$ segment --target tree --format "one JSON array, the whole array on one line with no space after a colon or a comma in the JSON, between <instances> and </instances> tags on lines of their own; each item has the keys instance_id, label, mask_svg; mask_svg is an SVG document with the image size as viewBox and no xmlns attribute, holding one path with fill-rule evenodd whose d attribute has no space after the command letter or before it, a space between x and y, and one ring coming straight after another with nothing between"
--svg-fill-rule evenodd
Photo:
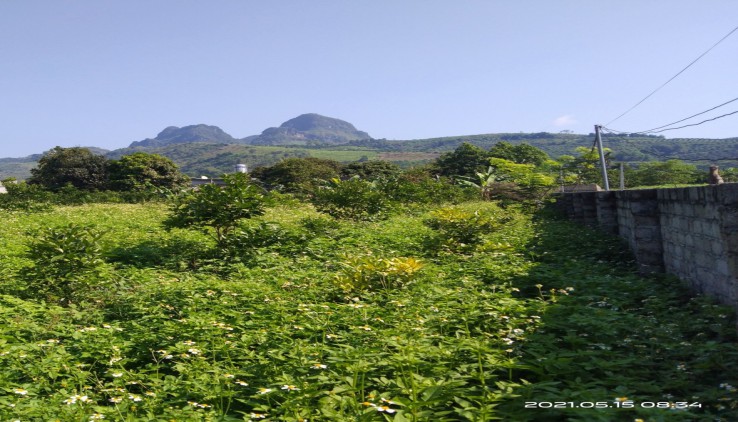
<instances>
[{"instance_id":1,"label":"tree","mask_svg":"<svg viewBox=\"0 0 738 422\"><path fill-rule=\"evenodd\" d=\"M475 177L475 173L484 171L488 164L488 154L482 149L472 144L464 142L452 152L443 154L435 161L435 165L440 175L445 176Z\"/></svg>"},{"instance_id":2,"label":"tree","mask_svg":"<svg viewBox=\"0 0 738 422\"><path fill-rule=\"evenodd\" d=\"M532 164L536 166L540 166L550 159L547 153L540 149L524 143L515 145L502 141L504 142L499 142L490 148L488 155L490 157L499 158L511 161L518 164Z\"/></svg>"},{"instance_id":3,"label":"tree","mask_svg":"<svg viewBox=\"0 0 738 422\"><path fill-rule=\"evenodd\" d=\"M459 178L459 183L465 186L473 187L480 192L481 199L486 200L491 199L494 184L497 177L493 168L491 166L484 172L475 172L476 179L468 178Z\"/></svg>"},{"instance_id":4,"label":"tree","mask_svg":"<svg viewBox=\"0 0 738 422\"><path fill-rule=\"evenodd\" d=\"M705 181L707 172L702 173L697 170L696 166L682 162L682 161L674 159L663 162L647 162L642 164L634 171L629 176L627 181L629 187L640 186L651 186L681 184L700 183Z\"/></svg>"},{"instance_id":5,"label":"tree","mask_svg":"<svg viewBox=\"0 0 738 422\"><path fill-rule=\"evenodd\" d=\"M342 166L336 161L323 159L312 157L306 158L287 158L272 166L259 168L255 169L250 175L260 180L268 186L274 188L280 188L287 192L300 193L313 192L322 181L328 180L339 177L339 173Z\"/></svg>"},{"instance_id":6,"label":"tree","mask_svg":"<svg viewBox=\"0 0 738 422\"><path fill-rule=\"evenodd\" d=\"M596 150L585 147L578 147L574 150L580 155L577 157L565 155L558 158L565 173L565 180L570 183L573 183L578 185L583 184L603 183L601 175L599 156ZM608 148L604 148L606 166L609 166L612 151Z\"/></svg>"},{"instance_id":7,"label":"tree","mask_svg":"<svg viewBox=\"0 0 738 422\"><path fill-rule=\"evenodd\" d=\"M181 194L175 202L172 208L172 213L164 222L165 228L188 228L193 227L213 236L219 246L224 246L228 236L239 224L240 220L262 215L264 211L264 199L261 188L252 184L247 174L241 173L223 175L224 186L213 184L201 185L198 190L187 191Z\"/></svg>"},{"instance_id":8,"label":"tree","mask_svg":"<svg viewBox=\"0 0 738 422\"><path fill-rule=\"evenodd\" d=\"M47 152L40 159L36 168L31 169L31 176L28 181L32 184L37 184L53 191L57 191L68 185L84 190L99 190L105 188L107 179L107 166L108 160L103 156L92 153L89 149L80 147L64 148L58 146Z\"/></svg>"},{"instance_id":9,"label":"tree","mask_svg":"<svg viewBox=\"0 0 738 422\"><path fill-rule=\"evenodd\" d=\"M109 186L112 190L125 191L141 191L153 188L162 188L176 190L189 186L190 182L189 178L180 172L176 164L168 158L155 154L137 152L133 154L124 156L117 160L110 161L108 166Z\"/></svg>"},{"instance_id":10,"label":"tree","mask_svg":"<svg viewBox=\"0 0 738 422\"><path fill-rule=\"evenodd\" d=\"M345 166L341 171L341 175L345 178L349 178L357 176L365 180L387 179L388 178L397 176L401 173L401 169L395 164L387 161L379 160L375 160L371 161L363 161L351 163Z\"/></svg>"}]
</instances>

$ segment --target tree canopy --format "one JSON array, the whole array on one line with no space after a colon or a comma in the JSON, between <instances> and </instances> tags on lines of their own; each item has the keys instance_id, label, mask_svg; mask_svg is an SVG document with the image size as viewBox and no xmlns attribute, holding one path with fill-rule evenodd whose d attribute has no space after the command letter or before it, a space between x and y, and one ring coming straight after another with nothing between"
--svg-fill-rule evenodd
<instances>
[{"instance_id":1,"label":"tree canopy","mask_svg":"<svg viewBox=\"0 0 738 422\"><path fill-rule=\"evenodd\" d=\"M84 190L100 190L105 188L107 180L107 158L101 155L96 155L86 148L79 147L65 148L57 146L43 155L36 168L31 169L31 175L28 183L40 185L52 191L56 191L68 185Z\"/></svg>"},{"instance_id":2,"label":"tree canopy","mask_svg":"<svg viewBox=\"0 0 738 422\"><path fill-rule=\"evenodd\" d=\"M342 166L336 161L323 159L312 157L306 158L288 158L270 167L263 167L255 169L251 174L251 176L260 180L268 186L273 187L280 187L287 192L299 192L312 191L317 185L317 181L322 180L328 180L339 177L339 173Z\"/></svg>"},{"instance_id":3,"label":"tree canopy","mask_svg":"<svg viewBox=\"0 0 738 422\"><path fill-rule=\"evenodd\" d=\"M127 191L139 191L154 188L164 188L174 190L184 188L190 184L189 178L180 172L176 164L172 160L159 155L140 152L122 157L118 160L109 161L108 171L109 175L109 186L112 190Z\"/></svg>"}]
</instances>

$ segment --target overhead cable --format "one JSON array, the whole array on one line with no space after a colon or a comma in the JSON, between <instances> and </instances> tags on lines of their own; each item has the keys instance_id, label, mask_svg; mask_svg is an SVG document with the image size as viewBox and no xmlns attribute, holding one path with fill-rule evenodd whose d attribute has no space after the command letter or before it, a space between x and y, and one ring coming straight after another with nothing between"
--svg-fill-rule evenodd
<instances>
[{"instance_id":1,"label":"overhead cable","mask_svg":"<svg viewBox=\"0 0 738 422\"><path fill-rule=\"evenodd\" d=\"M607 126L616 121L634 109L668 84L707 54L718 45L727 38L731 35L738 30L738 25L728 33L706 51L699 56L676 74L641 100L633 106L606 124L604 125Z\"/></svg>"},{"instance_id":2,"label":"overhead cable","mask_svg":"<svg viewBox=\"0 0 738 422\"><path fill-rule=\"evenodd\" d=\"M635 132L636 133L641 133L645 134L650 133L654 133L656 130L665 128L673 125L690 119L706 113L736 101L738 101L738 97L704 111L674 122L645 131Z\"/></svg>"}]
</instances>

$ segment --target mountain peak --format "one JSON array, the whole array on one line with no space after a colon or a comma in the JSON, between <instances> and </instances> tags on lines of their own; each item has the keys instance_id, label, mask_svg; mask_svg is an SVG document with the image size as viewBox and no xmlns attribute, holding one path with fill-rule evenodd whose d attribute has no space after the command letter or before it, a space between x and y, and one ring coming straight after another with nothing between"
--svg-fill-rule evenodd
<instances>
[{"instance_id":1,"label":"mountain peak","mask_svg":"<svg viewBox=\"0 0 738 422\"><path fill-rule=\"evenodd\" d=\"M352 140L371 139L370 134L357 130L351 123L335 118L328 117L313 113L307 113L289 120L278 127L272 127L265 130L259 136L247 138L248 143L259 145L296 145L316 143L345 143Z\"/></svg>"},{"instance_id":2,"label":"mountain peak","mask_svg":"<svg viewBox=\"0 0 738 422\"><path fill-rule=\"evenodd\" d=\"M218 127L202 124L196 124L183 127L171 126L167 127L158 134L156 138L148 138L144 140L132 143L129 147L155 147L173 144L196 142L225 143L235 143L238 141Z\"/></svg>"}]
</instances>

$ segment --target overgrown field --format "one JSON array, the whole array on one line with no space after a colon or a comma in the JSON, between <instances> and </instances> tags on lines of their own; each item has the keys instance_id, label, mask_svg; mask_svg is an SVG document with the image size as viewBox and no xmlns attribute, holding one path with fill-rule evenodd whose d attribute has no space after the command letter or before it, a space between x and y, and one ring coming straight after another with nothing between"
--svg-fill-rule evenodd
<instances>
[{"instance_id":1,"label":"overgrown field","mask_svg":"<svg viewBox=\"0 0 738 422\"><path fill-rule=\"evenodd\" d=\"M536 216L489 202L473 202L441 209L410 209L381 222L340 222L296 201L284 200L243 225L239 243L226 246L237 251L221 259L214 241L198 231L162 228L168 209L162 204L99 204L60 208L37 214L5 213L0 230L0 420L45 421L125 420L178 421L270 420L275 421L738 421L738 345L732 311L701 299L690 299L676 280L664 277L639 278L620 242L543 215ZM44 300L38 274L81 258L60 252L57 261L42 258L38 237L45 227L82 227L88 224L103 236L82 246L102 257L93 274L73 286L74 300L62 306ZM460 215L475 219L482 230L471 234L443 224Z\"/></svg>"}]
</instances>

